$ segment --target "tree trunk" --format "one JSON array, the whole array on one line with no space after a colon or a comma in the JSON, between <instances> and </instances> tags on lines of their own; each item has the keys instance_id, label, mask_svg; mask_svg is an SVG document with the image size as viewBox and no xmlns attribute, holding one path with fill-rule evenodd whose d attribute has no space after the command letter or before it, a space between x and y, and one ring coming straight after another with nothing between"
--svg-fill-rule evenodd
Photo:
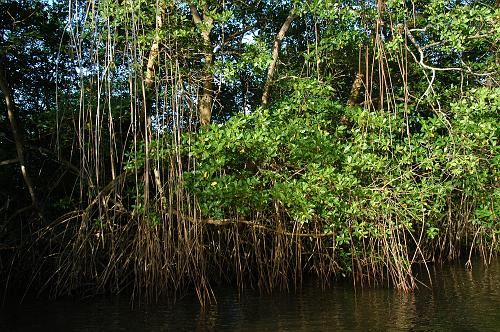
<instances>
[{"instance_id":1,"label":"tree trunk","mask_svg":"<svg viewBox=\"0 0 500 332\"><path fill-rule=\"evenodd\" d=\"M17 124L15 117L15 105L5 73L3 65L3 61L0 61L0 89L4 95L5 102L7 113L11 128L15 144L17 155L17 160L19 163L22 176L27 187L30 195L33 206L40 215L41 216L38 203L32 182L26 167L26 163L24 157L24 148L23 143Z\"/></svg>"},{"instance_id":2,"label":"tree trunk","mask_svg":"<svg viewBox=\"0 0 500 332\"><path fill-rule=\"evenodd\" d=\"M156 33L149 53L146 71L146 76L145 81L148 88L152 88L154 84L155 78L155 62L159 54L159 46L160 42L159 31L163 26L163 18L164 8L157 8L156 21Z\"/></svg>"},{"instance_id":3,"label":"tree trunk","mask_svg":"<svg viewBox=\"0 0 500 332\"><path fill-rule=\"evenodd\" d=\"M213 97L213 75L212 71L214 55L213 54L212 44L210 36L213 26L213 18L208 15L208 4L205 4L203 11L203 17L202 19L195 5L191 3L190 8L194 23L200 27L200 31L203 41L204 66L202 95L199 103L198 110L199 119L202 126L209 124L211 120Z\"/></svg>"},{"instance_id":4,"label":"tree trunk","mask_svg":"<svg viewBox=\"0 0 500 332\"><path fill-rule=\"evenodd\" d=\"M274 40L273 48L272 53L272 60L268 68L266 81L264 86L261 103L262 103L262 107L266 108L269 102L270 88L272 84L272 80L277 66L277 62L279 57L279 51L281 43L292 22L297 16L292 14L289 14L280 29Z\"/></svg>"},{"instance_id":5,"label":"tree trunk","mask_svg":"<svg viewBox=\"0 0 500 332\"><path fill-rule=\"evenodd\" d=\"M347 102L347 106L352 106L356 105L359 97L359 95L363 86L364 75L361 73L357 73L350 92L349 98Z\"/></svg>"}]
</instances>

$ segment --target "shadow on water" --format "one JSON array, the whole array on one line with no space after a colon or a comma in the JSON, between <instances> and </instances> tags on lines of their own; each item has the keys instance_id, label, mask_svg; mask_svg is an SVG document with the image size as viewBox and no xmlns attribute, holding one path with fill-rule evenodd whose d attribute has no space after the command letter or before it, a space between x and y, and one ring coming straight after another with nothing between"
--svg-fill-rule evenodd
<instances>
[{"instance_id":1,"label":"shadow on water","mask_svg":"<svg viewBox=\"0 0 500 332\"><path fill-rule=\"evenodd\" d=\"M351 285L338 285L325 290L311 282L298 291L268 295L260 295L253 291L246 291L241 294L229 288L216 289L217 303L201 310L194 294L185 297L174 304L165 302L132 308L126 297L96 298L86 301L74 299L63 299L55 301L29 300L20 305L12 303L5 306L0 313L0 331L218 331L500 331L500 260L496 260L487 268L477 261L470 272L463 264L451 265L440 268L431 268L433 289L422 287L414 293L405 293L386 288L354 290ZM421 272L422 279L426 278L426 272Z\"/></svg>"}]
</instances>

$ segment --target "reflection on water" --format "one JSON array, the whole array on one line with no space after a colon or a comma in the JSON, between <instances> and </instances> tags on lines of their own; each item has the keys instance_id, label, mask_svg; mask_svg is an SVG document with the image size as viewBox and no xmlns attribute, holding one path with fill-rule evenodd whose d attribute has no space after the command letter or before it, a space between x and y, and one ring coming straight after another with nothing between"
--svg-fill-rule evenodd
<instances>
[{"instance_id":1,"label":"reflection on water","mask_svg":"<svg viewBox=\"0 0 500 332\"><path fill-rule=\"evenodd\" d=\"M194 295L186 297L174 304L161 303L132 309L127 298L108 298L92 299L86 302L79 300L58 300L53 302L35 301L26 302L21 305L7 304L0 312L0 331L209 331L213 330L220 331L500 331L500 260L496 260L487 268L476 262L472 271L465 270L464 264L432 269L433 289L422 287L414 293L409 294L387 289L355 289L345 285L324 289L311 284L296 292L262 295L248 290L241 295L230 289L217 289L217 303L201 311Z\"/></svg>"}]
</instances>

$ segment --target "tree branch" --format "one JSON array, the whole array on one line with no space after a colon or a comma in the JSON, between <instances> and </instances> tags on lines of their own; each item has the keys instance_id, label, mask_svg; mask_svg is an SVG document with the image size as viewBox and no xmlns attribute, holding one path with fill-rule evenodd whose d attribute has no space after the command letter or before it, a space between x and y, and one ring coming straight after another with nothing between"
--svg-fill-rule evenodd
<instances>
[{"instance_id":1,"label":"tree branch","mask_svg":"<svg viewBox=\"0 0 500 332\"><path fill-rule=\"evenodd\" d=\"M32 182L26 167L26 162L24 156L24 149L21 135L20 135L15 116L15 105L5 73L4 66L4 59L0 59L0 89L4 95L7 113L16 147L17 159L20 164L20 169L25 183L28 189L33 206L41 217L42 217Z\"/></svg>"},{"instance_id":2,"label":"tree branch","mask_svg":"<svg viewBox=\"0 0 500 332\"><path fill-rule=\"evenodd\" d=\"M408 38L415 47L419 53L419 59L407 46L407 48L416 62L418 62L423 68L434 71L460 71L464 70L462 68L452 67L440 68L427 65L424 61L425 56L424 55L424 50L418 43L415 39L412 34L412 31L425 31L425 29L410 29L409 30L407 26L405 26L406 33L408 37Z\"/></svg>"},{"instance_id":3,"label":"tree branch","mask_svg":"<svg viewBox=\"0 0 500 332\"><path fill-rule=\"evenodd\" d=\"M262 107L266 108L269 102L270 88L272 84L272 80L276 69L277 63L279 56L279 51L281 43L292 22L297 16L291 13L290 13L281 27L279 31L274 40L273 48L272 53L272 60L268 68L266 81L264 86L261 103L262 103Z\"/></svg>"},{"instance_id":4,"label":"tree branch","mask_svg":"<svg viewBox=\"0 0 500 332\"><path fill-rule=\"evenodd\" d=\"M14 159L5 160L0 162L0 166L6 165L19 162L19 159L18 158L14 158Z\"/></svg>"}]
</instances>

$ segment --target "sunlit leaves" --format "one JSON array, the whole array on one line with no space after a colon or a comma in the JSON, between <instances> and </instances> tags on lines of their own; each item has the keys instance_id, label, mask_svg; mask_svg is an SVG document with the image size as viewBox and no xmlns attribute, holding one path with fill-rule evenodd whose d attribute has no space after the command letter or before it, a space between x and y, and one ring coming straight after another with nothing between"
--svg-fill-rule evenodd
<instances>
[{"instance_id":1,"label":"sunlit leaves","mask_svg":"<svg viewBox=\"0 0 500 332\"><path fill-rule=\"evenodd\" d=\"M336 231L338 244L382 236L397 230L415 231L424 227L427 239L432 240L438 237L452 200L460 193L469 197L494 197L489 192L494 184L499 165L492 160L498 153L496 138L498 133L496 105L499 91L483 89L472 92L467 100L451 105L448 110L452 116L451 128L437 116L412 118L414 132L410 139L400 128L406 123L402 112L389 117L385 113L364 111L358 108L346 108L321 98L322 90L306 83L296 90L297 95L273 110L259 111L247 116L236 116L223 126L216 126L192 137L195 143L189 147L190 156L197 160L197 170L186 173L186 185L199 199L203 215L217 217L257 213L272 215L276 204L284 210L290 221L306 224L318 221L327 232ZM477 212L477 218L489 219L496 215L498 204L489 205L487 198ZM347 124L340 123L337 118L342 114L347 117ZM389 229L379 225L380 221L392 223ZM298 97L309 96L305 101Z\"/></svg>"}]
</instances>

